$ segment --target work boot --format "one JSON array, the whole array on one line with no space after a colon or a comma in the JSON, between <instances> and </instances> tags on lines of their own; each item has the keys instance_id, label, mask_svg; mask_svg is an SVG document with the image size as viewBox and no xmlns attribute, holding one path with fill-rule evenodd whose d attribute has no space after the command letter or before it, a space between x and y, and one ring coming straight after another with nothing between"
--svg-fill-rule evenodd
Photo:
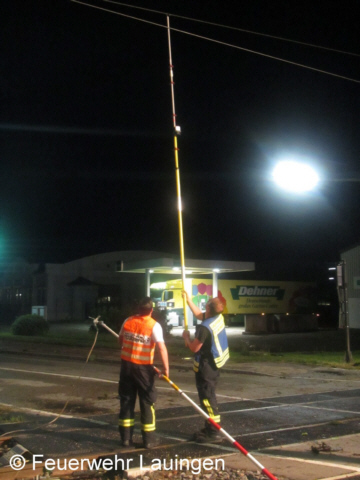
<instances>
[{"instance_id":1,"label":"work boot","mask_svg":"<svg viewBox=\"0 0 360 480\"><path fill-rule=\"evenodd\" d=\"M221 443L223 439L221 435L217 432L210 432L212 433L200 434L198 435L195 440L196 443Z\"/></svg>"},{"instance_id":2,"label":"work boot","mask_svg":"<svg viewBox=\"0 0 360 480\"><path fill-rule=\"evenodd\" d=\"M146 432L142 431L143 447L143 448L148 449L154 448L155 444L154 432Z\"/></svg>"},{"instance_id":3,"label":"work boot","mask_svg":"<svg viewBox=\"0 0 360 480\"><path fill-rule=\"evenodd\" d=\"M128 447L134 444L132 440L134 427L119 427L120 438L121 440L121 445L124 447Z\"/></svg>"},{"instance_id":4,"label":"work boot","mask_svg":"<svg viewBox=\"0 0 360 480\"><path fill-rule=\"evenodd\" d=\"M222 442L223 439L221 435L217 430L206 428L205 428L194 434L194 441L197 443L218 443Z\"/></svg>"},{"instance_id":5,"label":"work boot","mask_svg":"<svg viewBox=\"0 0 360 480\"><path fill-rule=\"evenodd\" d=\"M192 441L196 441L196 438L200 435L205 435L207 433L208 429L206 428L202 428L201 430L194 432L191 436L189 440Z\"/></svg>"}]
</instances>

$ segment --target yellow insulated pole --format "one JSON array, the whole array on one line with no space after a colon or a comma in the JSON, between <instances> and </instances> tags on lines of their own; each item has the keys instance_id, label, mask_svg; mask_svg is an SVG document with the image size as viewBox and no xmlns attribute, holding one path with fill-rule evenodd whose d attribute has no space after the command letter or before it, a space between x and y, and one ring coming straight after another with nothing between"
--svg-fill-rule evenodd
<instances>
[{"instance_id":1,"label":"yellow insulated pole","mask_svg":"<svg viewBox=\"0 0 360 480\"><path fill-rule=\"evenodd\" d=\"M169 15L167 17L168 44L169 52L170 82L171 88L172 108L174 135L174 147L175 161L176 183L177 192L178 214L179 239L180 249L180 256L182 280L182 289L185 290L185 265L184 242L183 232L182 215L181 186L180 188L180 175L177 138L181 131L180 127L176 125L175 101L174 92L174 80L172 58L171 48L170 25ZM184 326L185 330L188 330L187 309L186 299L183 297Z\"/></svg>"}]
</instances>

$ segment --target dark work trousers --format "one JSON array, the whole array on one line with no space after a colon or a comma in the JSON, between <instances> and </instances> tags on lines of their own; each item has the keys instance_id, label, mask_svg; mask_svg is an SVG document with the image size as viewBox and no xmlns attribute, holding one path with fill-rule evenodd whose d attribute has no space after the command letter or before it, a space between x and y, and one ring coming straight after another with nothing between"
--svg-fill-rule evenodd
<instances>
[{"instance_id":1,"label":"dark work trousers","mask_svg":"<svg viewBox=\"0 0 360 480\"><path fill-rule=\"evenodd\" d=\"M132 440L132 435L134 427L134 413L137 394L139 398L141 416L140 418L143 441L148 441L152 433L155 429L155 413L154 404L156 400L155 379L155 371L152 365L141 365L122 360L121 364L119 386L120 408L119 419L119 431L122 440Z\"/></svg>"},{"instance_id":2,"label":"dark work trousers","mask_svg":"<svg viewBox=\"0 0 360 480\"><path fill-rule=\"evenodd\" d=\"M219 375L219 371L213 363L208 361L206 358L201 358L198 372L195 372L196 385L200 401L201 407L216 423L220 423L220 418L216 396L216 388ZM205 428L209 431L217 431L217 429L207 421L205 423Z\"/></svg>"}]
</instances>

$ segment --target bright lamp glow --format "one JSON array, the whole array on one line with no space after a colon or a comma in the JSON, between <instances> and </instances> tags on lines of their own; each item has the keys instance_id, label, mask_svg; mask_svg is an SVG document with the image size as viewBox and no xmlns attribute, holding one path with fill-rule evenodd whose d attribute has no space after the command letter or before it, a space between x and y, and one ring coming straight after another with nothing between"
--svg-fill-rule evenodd
<instances>
[{"instance_id":1,"label":"bright lamp glow","mask_svg":"<svg viewBox=\"0 0 360 480\"><path fill-rule=\"evenodd\" d=\"M277 164L273 172L273 177L276 184L287 191L296 192L306 192L315 188L319 181L319 176L311 166L305 163L289 160L291 161L282 161Z\"/></svg>"}]
</instances>

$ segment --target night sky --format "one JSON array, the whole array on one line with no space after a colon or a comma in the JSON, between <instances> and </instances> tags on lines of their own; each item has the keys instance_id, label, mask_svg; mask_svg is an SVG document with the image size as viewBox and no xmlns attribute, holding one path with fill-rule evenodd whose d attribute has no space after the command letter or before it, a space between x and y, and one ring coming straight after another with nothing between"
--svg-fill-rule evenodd
<instances>
[{"instance_id":1,"label":"night sky","mask_svg":"<svg viewBox=\"0 0 360 480\"><path fill-rule=\"evenodd\" d=\"M358 0L318 0L314 1L276 0L168 1L134 0L132 5L172 14L170 27L356 80L347 80L175 31L171 33L177 121L183 133L178 137L183 207L185 257L253 261L312 260L337 261L340 252L360 241L360 183L344 181L360 179L360 54ZM167 29L64 0L12 0L2 5L0 69L1 108L0 129L0 229L3 258L23 257L32 262L62 262L107 251L143 249L177 253L179 249ZM270 179L275 160L284 155L300 155L319 168L324 180L317 191L301 197L280 192ZM86 3L166 26L166 15L130 8L99 0L90 0ZM298 43L281 41L270 35L325 47L333 50L315 48ZM206 23L193 22L177 15L232 27L228 29ZM253 35L236 29L258 32L268 36Z\"/></svg>"}]
</instances>

